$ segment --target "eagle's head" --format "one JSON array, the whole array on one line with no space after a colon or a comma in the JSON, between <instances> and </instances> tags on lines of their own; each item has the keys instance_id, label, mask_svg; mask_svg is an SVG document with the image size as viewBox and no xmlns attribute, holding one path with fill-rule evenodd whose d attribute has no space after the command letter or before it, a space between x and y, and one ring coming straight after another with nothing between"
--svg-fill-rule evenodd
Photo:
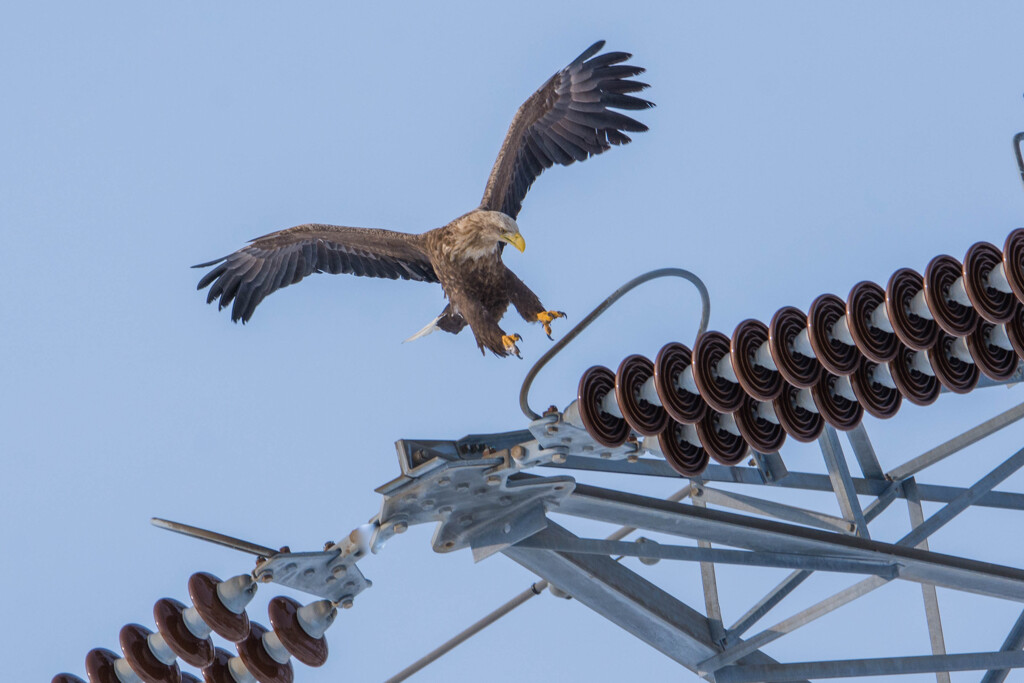
<instances>
[{"instance_id":1,"label":"eagle's head","mask_svg":"<svg viewBox=\"0 0 1024 683\"><path fill-rule=\"evenodd\" d=\"M454 253L461 258L476 259L497 253L500 243L509 243L521 252L525 250L525 242L514 219L502 212L483 210L477 210L467 214L452 224L455 246Z\"/></svg>"}]
</instances>

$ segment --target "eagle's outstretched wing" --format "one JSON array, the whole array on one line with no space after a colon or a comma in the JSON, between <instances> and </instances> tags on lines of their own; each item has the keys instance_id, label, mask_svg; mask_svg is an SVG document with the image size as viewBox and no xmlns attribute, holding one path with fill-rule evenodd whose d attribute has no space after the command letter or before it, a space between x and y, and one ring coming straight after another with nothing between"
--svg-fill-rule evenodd
<instances>
[{"instance_id":1,"label":"eagle's outstretched wing","mask_svg":"<svg viewBox=\"0 0 1024 683\"><path fill-rule=\"evenodd\" d=\"M197 289L201 290L212 283L207 299L209 304L219 297L219 309L234 301L231 313L232 321L249 321L256 306L268 295L313 273L350 273L361 276L434 282L438 280L421 236L385 230L314 224L307 224L272 233L254 240L248 245L225 257L192 267L198 268L216 266L199 281Z\"/></svg>"},{"instance_id":2,"label":"eagle's outstretched wing","mask_svg":"<svg viewBox=\"0 0 1024 683\"><path fill-rule=\"evenodd\" d=\"M643 68L621 64L632 56L624 52L610 52L594 57L605 45L600 40L585 51L571 63L553 76L520 107L513 120L489 177L480 208L499 211L515 218L520 210L523 198L540 173L554 164L568 165L605 151L612 145L626 144L632 140L623 131L644 132L648 126L612 109L638 110L655 106L651 102L629 95L647 88L647 84L627 79L645 72Z\"/></svg>"}]
</instances>

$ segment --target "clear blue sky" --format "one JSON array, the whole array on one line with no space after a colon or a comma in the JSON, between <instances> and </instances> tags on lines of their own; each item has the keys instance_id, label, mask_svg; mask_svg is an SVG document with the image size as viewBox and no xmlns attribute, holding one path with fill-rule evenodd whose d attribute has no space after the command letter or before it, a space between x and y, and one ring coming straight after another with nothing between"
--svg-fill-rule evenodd
<instances>
[{"instance_id":1,"label":"clear blue sky","mask_svg":"<svg viewBox=\"0 0 1024 683\"><path fill-rule=\"evenodd\" d=\"M507 263L551 306L578 320L622 281L652 267L683 266L703 275L713 296L712 328L730 332L743 317L767 319L782 305L806 306L821 292L845 295L858 279L884 281L898 267L922 268L936 254L962 255L975 240L1002 241L1020 222L1024 196L1009 141L1024 125L1024 7L1019 3L540 3L225 3L8 3L0 12L0 270L6 288L0 300L0 543L5 561L2 637L9 680L45 680L61 669L84 675L83 657L92 646L116 648L117 631L125 622L151 623L152 602L165 595L184 599L188 574L203 569L225 577L251 569L250 558L150 528L151 515L202 525L271 546L316 550L377 513L375 488L399 472L391 443L402 437L443 438L524 427L516 401L522 375L550 344L539 329L511 320L506 328L523 334L524 361L481 357L468 333L400 345L444 306L437 285L316 276L267 299L244 329L205 303L189 265L229 253L249 238L311 220L421 232L475 207L514 109L544 80L597 38L636 55L658 108L641 114L651 130L626 147L538 179L519 217L527 252L506 251ZM532 582L529 573L501 556L474 567L469 554L435 555L426 528L414 528L361 566L374 584L328 633L333 655L322 671L296 666L299 681L378 680L388 676ZM690 674L579 605L543 596L426 671L419 680L542 680L687 679ZM658 283L622 302L540 378L535 403L567 405L583 368L693 337L699 307L678 283ZM766 650L784 660L928 653L918 587L894 584ZM866 419L883 464L893 466L1023 399L1019 390L992 389L904 410L888 423ZM942 591L949 652L996 650L1019 611L1011 604ZM1022 567L1024 551L1004 535L1019 519L974 510L934 537L933 549ZM970 484L1020 445L1019 428L939 469L929 481ZM725 618L735 617L782 573L744 571L721 577ZM645 572L700 606L697 567L663 563ZM667 496L678 483L580 477L585 481ZM832 577L807 587L779 617L852 581ZM782 452L791 468L822 471L816 449L797 447ZM891 541L906 531L906 508L894 505L879 527ZM253 611L261 622L272 590L262 590ZM834 501L788 499L829 509ZM1018 475L1002 488L1024 490Z\"/></svg>"}]
</instances>

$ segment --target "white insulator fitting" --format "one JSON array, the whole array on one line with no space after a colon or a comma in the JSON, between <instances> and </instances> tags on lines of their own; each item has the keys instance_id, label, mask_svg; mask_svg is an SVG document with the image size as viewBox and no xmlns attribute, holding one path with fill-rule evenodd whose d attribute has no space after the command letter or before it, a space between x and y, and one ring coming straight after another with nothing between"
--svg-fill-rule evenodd
<instances>
[{"instance_id":1,"label":"white insulator fitting","mask_svg":"<svg viewBox=\"0 0 1024 683\"><path fill-rule=\"evenodd\" d=\"M986 339L987 343L998 348L1010 351L1014 351L1013 346L1008 337L1005 324L996 324L991 329Z\"/></svg>"},{"instance_id":2,"label":"white insulator fitting","mask_svg":"<svg viewBox=\"0 0 1024 683\"><path fill-rule=\"evenodd\" d=\"M810 343L808 330L805 328L793 339L793 351L809 358L816 358L813 348Z\"/></svg>"},{"instance_id":3,"label":"white insulator fitting","mask_svg":"<svg viewBox=\"0 0 1024 683\"><path fill-rule=\"evenodd\" d=\"M266 631L262 637L262 642L266 651L273 660L282 665L288 663L290 658L290 654L281 642L277 634L272 631Z\"/></svg>"},{"instance_id":4,"label":"white insulator fitting","mask_svg":"<svg viewBox=\"0 0 1024 683\"><path fill-rule=\"evenodd\" d=\"M212 629L201 617L195 607L189 607L183 611L182 616L187 629L194 636L200 639L204 639L210 635Z\"/></svg>"},{"instance_id":5,"label":"white insulator fitting","mask_svg":"<svg viewBox=\"0 0 1024 683\"><path fill-rule=\"evenodd\" d=\"M987 287L991 288L1004 293L1012 293L1012 289L1010 286L1005 274L1003 263L999 262L996 267L991 270L985 279L985 283Z\"/></svg>"},{"instance_id":6,"label":"white insulator fitting","mask_svg":"<svg viewBox=\"0 0 1024 683\"><path fill-rule=\"evenodd\" d=\"M601 410L618 418L624 418L618 406L614 392L609 391L602 399L599 406Z\"/></svg>"},{"instance_id":7,"label":"white insulator fitting","mask_svg":"<svg viewBox=\"0 0 1024 683\"><path fill-rule=\"evenodd\" d=\"M694 380L692 365L691 365L678 375L676 382L677 387L694 395L699 395L699 391Z\"/></svg>"},{"instance_id":8,"label":"white insulator fitting","mask_svg":"<svg viewBox=\"0 0 1024 683\"><path fill-rule=\"evenodd\" d=\"M228 667L231 677L238 683L257 683L256 679L246 667L239 657L231 657L228 662Z\"/></svg>"},{"instance_id":9,"label":"white insulator fitting","mask_svg":"<svg viewBox=\"0 0 1024 683\"><path fill-rule=\"evenodd\" d=\"M235 614L241 614L256 593L257 585L251 576L243 574L231 578L218 584L216 590L218 596L224 606Z\"/></svg>"},{"instance_id":10,"label":"white insulator fitting","mask_svg":"<svg viewBox=\"0 0 1024 683\"><path fill-rule=\"evenodd\" d=\"M892 326L886 307L886 303L884 301L874 309L869 317L869 325L888 333L894 333L894 329Z\"/></svg>"},{"instance_id":11,"label":"white insulator fitting","mask_svg":"<svg viewBox=\"0 0 1024 683\"><path fill-rule=\"evenodd\" d=\"M927 305L923 288L913 297L907 308L908 313L927 320L935 320Z\"/></svg>"},{"instance_id":12,"label":"white insulator fitting","mask_svg":"<svg viewBox=\"0 0 1024 683\"><path fill-rule=\"evenodd\" d=\"M334 621L337 615L337 607L329 600L319 600L297 609L297 619L302 629L312 638L317 639L321 638Z\"/></svg>"},{"instance_id":13,"label":"white insulator fitting","mask_svg":"<svg viewBox=\"0 0 1024 683\"><path fill-rule=\"evenodd\" d=\"M732 383L736 384L738 381L732 363L731 354L725 354L715 366L715 375Z\"/></svg>"},{"instance_id":14,"label":"white insulator fitting","mask_svg":"<svg viewBox=\"0 0 1024 683\"><path fill-rule=\"evenodd\" d=\"M857 402L857 398L852 388L851 382L848 376L839 376L833 386L834 393L850 401Z\"/></svg>"},{"instance_id":15,"label":"white insulator fitting","mask_svg":"<svg viewBox=\"0 0 1024 683\"><path fill-rule=\"evenodd\" d=\"M963 276L959 276L950 287L946 295L947 301L951 301L969 307L973 307L965 288Z\"/></svg>"},{"instance_id":16,"label":"white insulator fitting","mask_svg":"<svg viewBox=\"0 0 1024 683\"><path fill-rule=\"evenodd\" d=\"M657 393L653 375L639 388L638 394L638 398L647 402L652 405L661 406L663 405Z\"/></svg>"},{"instance_id":17,"label":"white insulator fitting","mask_svg":"<svg viewBox=\"0 0 1024 683\"><path fill-rule=\"evenodd\" d=\"M161 634L154 633L147 637L147 643L150 650L157 660L166 665L172 665L177 661L177 656L170 648Z\"/></svg>"},{"instance_id":18,"label":"white insulator fitting","mask_svg":"<svg viewBox=\"0 0 1024 683\"><path fill-rule=\"evenodd\" d=\"M896 385L893 380L889 367L887 363L879 363L873 370L871 374L870 380L875 383L879 384L890 389L897 389Z\"/></svg>"},{"instance_id":19,"label":"white insulator fitting","mask_svg":"<svg viewBox=\"0 0 1024 683\"><path fill-rule=\"evenodd\" d=\"M734 416L730 413L721 414L721 415L718 421L718 426L720 429L736 436L741 436L741 434L736 423Z\"/></svg>"},{"instance_id":20,"label":"white insulator fitting","mask_svg":"<svg viewBox=\"0 0 1024 683\"><path fill-rule=\"evenodd\" d=\"M114 668L115 674L120 683L142 683L142 679L133 671L127 661L123 658L118 658L114 663Z\"/></svg>"},{"instance_id":21,"label":"white insulator fitting","mask_svg":"<svg viewBox=\"0 0 1024 683\"><path fill-rule=\"evenodd\" d=\"M968 364L974 364L975 361L968 348L964 337L957 337L951 346L950 344L949 351L950 356Z\"/></svg>"},{"instance_id":22,"label":"white insulator fitting","mask_svg":"<svg viewBox=\"0 0 1024 683\"><path fill-rule=\"evenodd\" d=\"M935 377L934 371L924 351L918 351L912 354L909 366L911 370L918 372L927 376Z\"/></svg>"},{"instance_id":23,"label":"white insulator fitting","mask_svg":"<svg viewBox=\"0 0 1024 683\"><path fill-rule=\"evenodd\" d=\"M695 447L700 448L702 447L700 440L695 427L690 424L683 424L681 431L681 439Z\"/></svg>"},{"instance_id":24,"label":"white insulator fitting","mask_svg":"<svg viewBox=\"0 0 1024 683\"><path fill-rule=\"evenodd\" d=\"M849 329L849 324L846 316L843 316L838 319L829 332L830 339L838 341L849 346L856 346Z\"/></svg>"},{"instance_id":25,"label":"white insulator fitting","mask_svg":"<svg viewBox=\"0 0 1024 683\"><path fill-rule=\"evenodd\" d=\"M813 399L810 389L804 388L797 392L794 403L798 407L810 412L817 414L819 411L813 400Z\"/></svg>"},{"instance_id":26,"label":"white insulator fitting","mask_svg":"<svg viewBox=\"0 0 1024 683\"><path fill-rule=\"evenodd\" d=\"M771 355L770 350L769 343L766 341L759 346L754 355L753 359L755 364L773 371L779 371Z\"/></svg>"},{"instance_id":27,"label":"white insulator fitting","mask_svg":"<svg viewBox=\"0 0 1024 683\"><path fill-rule=\"evenodd\" d=\"M755 410L755 415L759 418L767 421L773 424L779 424L779 421L775 411L774 406L771 402L762 402L758 401Z\"/></svg>"}]
</instances>

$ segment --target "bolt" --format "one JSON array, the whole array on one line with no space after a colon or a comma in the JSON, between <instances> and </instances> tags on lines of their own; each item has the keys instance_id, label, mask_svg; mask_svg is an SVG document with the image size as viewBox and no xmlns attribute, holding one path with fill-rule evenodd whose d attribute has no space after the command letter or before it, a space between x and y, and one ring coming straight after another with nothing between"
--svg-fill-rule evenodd
<instances>
[{"instance_id":1,"label":"bolt","mask_svg":"<svg viewBox=\"0 0 1024 683\"><path fill-rule=\"evenodd\" d=\"M605 459L610 459L612 455L611 452L605 451L600 453L600 458Z\"/></svg>"},{"instance_id":2,"label":"bolt","mask_svg":"<svg viewBox=\"0 0 1024 683\"><path fill-rule=\"evenodd\" d=\"M339 564L332 568L332 572L335 576L339 576L345 574L348 570L347 564L341 563L343 564Z\"/></svg>"},{"instance_id":3,"label":"bolt","mask_svg":"<svg viewBox=\"0 0 1024 683\"><path fill-rule=\"evenodd\" d=\"M460 491L460 492L468 490L470 486L469 483L463 482L462 483L458 483L455 487L456 491Z\"/></svg>"},{"instance_id":4,"label":"bolt","mask_svg":"<svg viewBox=\"0 0 1024 683\"><path fill-rule=\"evenodd\" d=\"M407 531L409 524L405 521L401 521L394 524L394 531L399 534L403 533Z\"/></svg>"},{"instance_id":5,"label":"bolt","mask_svg":"<svg viewBox=\"0 0 1024 683\"><path fill-rule=\"evenodd\" d=\"M556 425L548 425L546 428L546 432L551 435L556 434L559 430L558 426Z\"/></svg>"},{"instance_id":6,"label":"bolt","mask_svg":"<svg viewBox=\"0 0 1024 683\"><path fill-rule=\"evenodd\" d=\"M268 570L261 573L257 578L261 582L265 583L269 583L273 581L274 575L272 570Z\"/></svg>"},{"instance_id":7,"label":"bolt","mask_svg":"<svg viewBox=\"0 0 1024 683\"><path fill-rule=\"evenodd\" d=\"M421 508L425 510L431 510L435 505L435 501L432 499L424 499L420 504Z\"/></svg>"},{"instance_id":8,"label":"bolt","mask_svg":"<svg viewBox=\"0 0 1024 683\"><path fill-rule=\"evenodd\" d=\"M438 512L443 515L450 514L453 510L453 506L448 505L438 508Z\"/></svg>"},{"instance_id":9,"label":"bolt","mask_svg":"<svg viewBox=\"0 0 1024 683\"><path fill-rule=\"evenodd\" d=\"M354 603L352 597L346 596L340 600L338 604L344 609L351 609Z\"/></svg>"},{"instance_id":10,"label":"bolt","mask_svg":"<svg viewBox=\"0 0 1024 683\"><path fill-rule=\"evenodd\" d=\"M460 526L467 527L472 524L473 520L473 516L468 514L461 517L458 521Z\"/></svg>"},{"instance_id":11,"label":"bolt","mask_svg":"<svg viewBox=\"0 0 1024 683\"><path fill-rule=\"evenodd\" d=\"M323 547L324 551L330 550L329 549L336 544L332 541L328 540L327 542L326 540Z\"/></svg>"},{"instance_id":12,"label":"bolt","mask_svg":"<svg viewBox=\"0 0 1024 683\"><path fill-rule=\"evenodd\" d=\"M639 455L634 453L635 454L629 454L627 457L627 462L630 463L636 463L639 461L640 457Z\"/></svg>"},{"instance_id":13,"label":"bolt","mask_svg":"<svg viewBox=\"0 0 1024 683\"><path fill-rule=\"evenodd\" d=\"M517 446L513 446L510 452L513 459L518 461L524 459L527 454L526 449L520 445L515 445Z\"/></svg>"},{"instance_id":14,"label":"bolt","mask_svg":"<svg viewBox=\"0 0 1024 683\"><path fill-rule=\"evenodd\" d=\"M554 453L551 459L553 463L557 464L561 464L566 462L567 456L562 453Z\"/></svg>"},{"instance_id":15,"label":"bolt","mask_svg":"<svg viewBox=\"0 0 1024 683\"><path fill-rule=\"evenodd\" d=\"M303 571L303 576L308 577L309 577L315 574L315 569L311 567L307 568Z\"/></svg>"},{"instance_id":16,"label":"bolt","mask_svg":"<svg viewBox=\"0 0 1024 683\"><path fill-rule=\"evenodd\" d=\"M502 480L500 476L496 475L491 475L487 477L486 482L488 486L493 486L500 485Z\"/></svg>"},{"instance_id":17,"label":"bolt","mask_svg":"<svg viewBox=\"0 0 1024 683\"><path fill-rule=\"evenodd\" d=\"M561 438L561 442L566 444L570 444L572 443L572 439L570 436L566 436Z\"/></svg>"},{"instance_id":18,"label":"bolt","mask_svg":"<svg viewBox=\"0 0 1024 683\"><path fill-rule=\"evenodd\" d=\"M297 567L297 564L293 562L289 562L291 563L286 564L284 568L285 571L288 572L294 571Z\"/></svg>"},{"instance_id":19,"label":"bolt","mask_svg":"<svg viewBox=\"0 0 1024 683\"><path fill-rule=\"evenodd\" d=\"M439 478L438 483L439 486L445 486L449 485L451 482L451 478L446 476L444 477Z\"/></svg>"}]
</instances>

